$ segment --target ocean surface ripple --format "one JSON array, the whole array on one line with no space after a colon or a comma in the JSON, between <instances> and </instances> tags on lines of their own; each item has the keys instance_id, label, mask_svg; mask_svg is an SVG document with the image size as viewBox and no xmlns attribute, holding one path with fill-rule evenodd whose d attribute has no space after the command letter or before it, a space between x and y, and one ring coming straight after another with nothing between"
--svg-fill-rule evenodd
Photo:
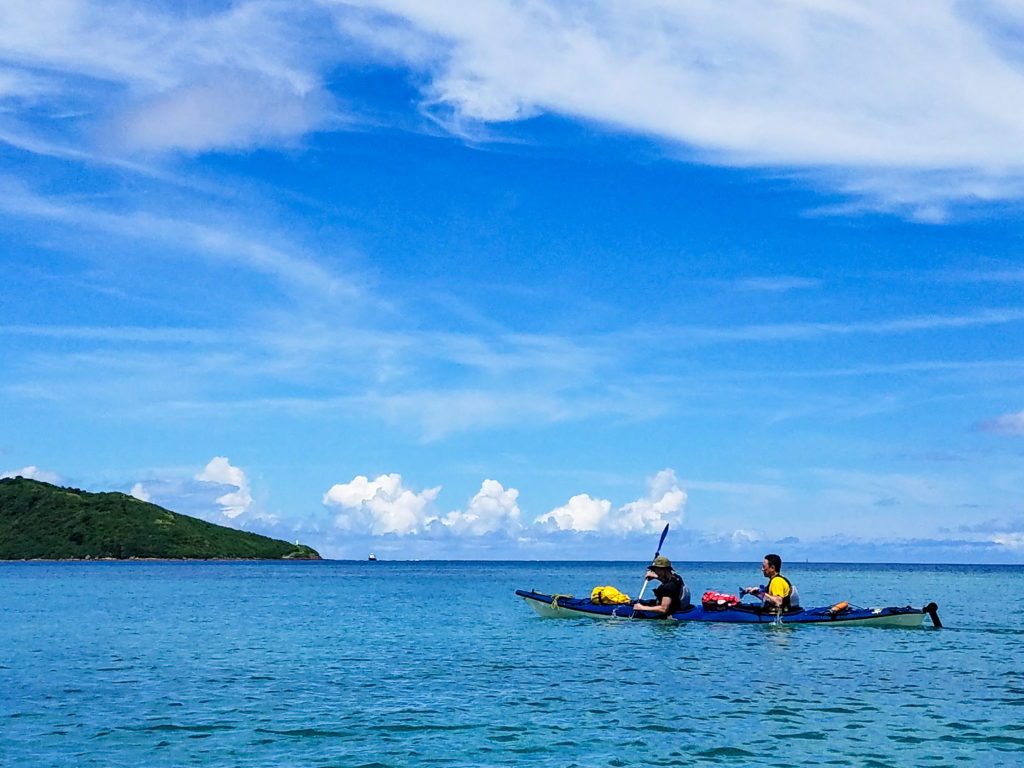
<instances>
[{"instance_id":1,"label":"ocean surface ripple","mask_svg":"<svg viewBox=\"0 0 1024 768\"><path fill-rule=\"evenodd\" d=\"M93 562L0 564L0 691L0 765L10 768L57 766L335 766L339 768L522 765L554 767L764 765L793 766L1018 766L1024 753L1024 631L1024 566L792 565L785 572L800 588L803 604L920 605L936 600L945 628L791 627L542 619L512 593L517 588L582 595L605 583L636 594L645 569L637 563L376 562L256 563ZM758 564L683 563L680 569L695 595L760 582Z\"/></svg>"}]
</instances>

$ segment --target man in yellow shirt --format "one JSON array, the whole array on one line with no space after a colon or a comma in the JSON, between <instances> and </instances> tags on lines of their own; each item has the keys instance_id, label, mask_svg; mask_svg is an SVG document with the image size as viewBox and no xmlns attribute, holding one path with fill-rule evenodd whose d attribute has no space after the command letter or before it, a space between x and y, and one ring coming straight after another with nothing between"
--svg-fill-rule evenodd
<instances>
[{"instance_id":1,"label":"man in yellow shirt","mask_svg":"<svg viewBox=\"0 0 1024 768\"><path fill-rule=\"evenodd\" d=\"M780 574L782 562L778 554L769 554L764 557L762 564L762 573L768 580L767 586L749 587L742 589L742 595L751 594L758 595L763 601L765 606L778 610L787 611L799 608L799 597L795 586L785 577Z\"/></svg>"}]
</instances>

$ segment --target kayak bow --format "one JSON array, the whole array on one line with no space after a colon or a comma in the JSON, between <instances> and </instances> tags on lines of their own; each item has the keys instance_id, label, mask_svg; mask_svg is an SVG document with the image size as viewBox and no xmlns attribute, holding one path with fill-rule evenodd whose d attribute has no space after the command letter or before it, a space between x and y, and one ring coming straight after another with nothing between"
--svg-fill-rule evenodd
<instances>
[{"instance_id":1,"label":"kayak bow","mask_svg":"<svg viewBox=\"0 0 1024 768\"><path fill-rule=\"evenodd\" d=\"M670 616L669 620L717 622L721 623L802 624L865 625L895 627L919 627L927 614L935 627L942 627L935 603L930 603L923 608L901 607L866 608L849 606L837 611L831 606L792 610L779 616L773 611L764 609L759 605L742 604L721 609L692 605ZM635 614L630 604L610 605L595 603L588 598L576 598L570 595L550 595L534 591L516 590L516 595L522 598L542 617L557 618L589 617L611 619L620 618L657 619L638 610Z\"/></svg>"}]
</instances>

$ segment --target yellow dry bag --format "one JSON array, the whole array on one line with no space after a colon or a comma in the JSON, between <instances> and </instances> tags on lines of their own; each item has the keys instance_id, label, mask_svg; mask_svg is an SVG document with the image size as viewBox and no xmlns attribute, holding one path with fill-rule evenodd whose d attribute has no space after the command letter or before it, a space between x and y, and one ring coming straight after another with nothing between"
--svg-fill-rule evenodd
<instances>
[{"instance_id":1,"label":"yellow dry bag","mask_svg":"<svg viewBox=\"0 0 1024 768\"><path fill-rule=\"evenodd\" d=\"M631 603L631 598L612 586L598 586L593 589L591 595L591 601L596 604L611 605Z\"/></svg>"}]
</instances>

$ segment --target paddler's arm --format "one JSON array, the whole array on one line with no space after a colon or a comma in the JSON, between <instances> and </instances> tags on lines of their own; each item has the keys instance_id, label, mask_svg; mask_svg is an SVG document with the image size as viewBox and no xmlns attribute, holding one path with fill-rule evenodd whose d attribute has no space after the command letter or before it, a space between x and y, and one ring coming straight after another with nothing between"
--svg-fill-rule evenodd
<instances>
[{"instance_id":1,"label":"paddler's arm","mask_svg":"<svg viewBox=\"0 0 1024 768\"><path fill-rule=\"evenodd\" d=\"M633 603L633 610L641 610L651 612L655 612L656 605L645 605L638 600ZM653 580L657 580L658 578L657 574L651 570L647 570L645 576L645 590L646 588L646 584Z\"/></svg>"},{"instance_id":2,"label":"paddler's arm","mask_svg":"<svg viewBox=\"0 0 1024 768\"><path fill-rule=\"evenodd\" d=\"M742 590L741 596L749 594L756 596L766 605L777 609L781 608L784 597L780 596L769 594L763 586L757 587L747 587Z\"/></svg>"},{"instance_id":3,"label":"paddler's arm","mask_svg":"<svg viewBox=\"0 0 1024 768\"><path fill-rule=\"evenodd\" d=\"M668 615L671 602L671 598L667 596L662 597L660 604L653 605L644 605L639 602L634 603L633 608L635 610L664 615Z\"/></svg>"},{"instance_id":4,"label":"paddler's arm","mask_svg":"<svg viewBox=\"0 0 1024 768\"><path fill-rule=\"evenodd\" d=\"M783 595L771 595L771 585L777 577L772 577L767 587L749 587L743 590L743 595L757 595L765 605L776 609L782 607Z\"/></svg>"}]
</instances>

